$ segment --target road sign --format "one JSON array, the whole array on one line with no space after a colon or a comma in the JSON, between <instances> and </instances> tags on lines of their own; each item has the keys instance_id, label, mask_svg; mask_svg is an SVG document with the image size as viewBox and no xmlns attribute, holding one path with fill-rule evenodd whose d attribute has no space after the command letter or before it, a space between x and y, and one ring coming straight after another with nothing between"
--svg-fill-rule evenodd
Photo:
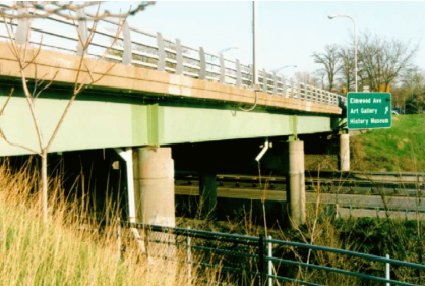
<instances>
[{"instance_id":1,"label":"road sign","mask_svg":"<svg viewBox=\"0 0 425 286\"><path fill-rule=\"evenodd\" d=\"M348 93L347 96L348 101L347 110L347 121L349 129L360 129L383 128L387 128L391 127L391 93L382 93L366 92L364 93Z\"/></svg>"}]
</instances>

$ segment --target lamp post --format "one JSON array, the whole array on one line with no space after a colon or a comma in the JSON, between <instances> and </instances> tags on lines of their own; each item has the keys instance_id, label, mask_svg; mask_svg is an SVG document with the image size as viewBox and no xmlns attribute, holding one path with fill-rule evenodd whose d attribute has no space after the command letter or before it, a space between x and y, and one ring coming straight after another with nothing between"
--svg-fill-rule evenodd
<instances>
[{"instance_id":1,"label":"lamp post","mask_svg":"<svg viewBox=\"0 0 425 286\"><path fill-rule=\"evenodd\" d=\"M220 63L220 81L221 83L225 83L225 78L226 74L225 65L224 53L234 49L239 49L238 47L232 46L233 47L228 47L223 49L219 51L218 51Z\"/></svg>"},{"instance_id":2,"label":"lamp post","mask_svg":"<svg viewBox=\"0 0 425 286\"><path fill-rule=\"evenodd\" d=\"M256 1L252 1L252 51L253 60L252 67L252 72L253 80L252 82L255 90L256 89L258 88L258 77L256 69L256 22Z\"/></svg>"},{"instance_id":3,"label":"lamp post","mask_svg":"<svg viewBox=\"0 0 425 286\"><path fill-rule=\"evenodd\" d=\"M354 35L354 52L355 70L355 92L358 92L358 75L357 56L357 37L356 22L354 18L352 16L343 14L338 14L336 15L329 15L328 18L331 19L339 17L345 18L349 18L352 22L353 23Z\"/></svg>"}]
</instances>

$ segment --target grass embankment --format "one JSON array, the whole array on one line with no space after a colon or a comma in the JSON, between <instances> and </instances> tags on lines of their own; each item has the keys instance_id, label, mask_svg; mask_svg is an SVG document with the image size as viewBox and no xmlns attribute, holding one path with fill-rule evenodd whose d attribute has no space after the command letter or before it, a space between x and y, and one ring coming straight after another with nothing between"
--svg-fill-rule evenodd
<instances>
[{"instance_id":1,"label":"grass embankment","mask_svg":"<svg viewBox=\"0 0 425 286\"><path fill-rule=\"evenodd\" d=\"M102 231L83 230L81 221L75 218L85 215L77 203L65 203L63 197L51 195L56 199L50 201L50 210L51 216L48 224L43 223L41 205L38 194L34 192L37 185L36 177L30 167L12 174L7 166L0 164L0 285L183 285L188 283L185 266L177 266L171 261L147 261L146 257L138 248L134 238L125 241L123 233L121 244L122 250L119 260L116 227L102 228ZM51 193L59 193L57 189L53 189ZM198 285L195 280L191 285ZM91 224L90 229L97 228Z\"/></svg>"},{"instance_id":2,"label":"grass embankment","mask_svg":"<svg viewBox=\"0 0 425 286\"><path fill-rule=\"evenodd\" d=\"M398 115L392 117L392 127L388 129L378 129L369 131L352 137L352 170L379 171L404 171L425 172L425 114L416 114L414 115Z\"/></svg>"}]
</instances>

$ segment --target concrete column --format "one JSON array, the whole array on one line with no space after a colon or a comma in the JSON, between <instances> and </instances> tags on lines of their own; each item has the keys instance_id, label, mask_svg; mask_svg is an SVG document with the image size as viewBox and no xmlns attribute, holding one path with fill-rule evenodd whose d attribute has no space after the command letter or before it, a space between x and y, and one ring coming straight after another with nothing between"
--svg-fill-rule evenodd
<instances>
[{"instance_id":1,"label":"concrete column","mask_svg":"<svg viewBox=\"0 0 425 286\"><path fill-rule=\"evenodd\" d=\"M350 170L350 145L349 134L341 134L340 137L340 170L344 172L349 172Z\"/></svg>"},{"instance_id":2,"label":"concrete column","mask_svg":"<svg viewBox=\"0 0 425 286\"><path fill-rule=\"evenodd\" d=\"M199 177L199 192L200 196L199 209L200 216L204 219L211 219L215 218L215 212L217 204L217 174L210 172L200 172Z\"/></svg>"},{"instance_id":3,"label":"concrete column","mask_svg":"<svg viewBox=\"0 0 425 286\"><path fill-rule=\"evenodd\" d=\"M289 141L289 161L288 184L287 194L289 205L289 214L291 225L294 229L305 223L306 218L305 207L305 186L304 153L304 144L302 140Z\"/></svg>"},{"instance_id":4,"label":"concrete column","mask_svg":"<svg viewBox=\"0 0 425 286\"><path fill-rule=\"evenodd\" d=\"M140 223L158 225L171 227L175 227L175 211L174 188L174 162L171 156L171 148L162 148L144 147L137 150L137 160L134 165L135 186L138 188L134 191L138 193L138 215Z\"/></svg>"},{"instance_id":5,"label":"concrete column","mask_svg":"<svg viewBox=\"0 0 425 286\"><path fill-rule=\"evenodd\" d=\"M140 199L139 204L140 222L143 224L149 224L170 227L175 227L175 211L174 188L174 162L171 155L171 148L164 148L144 147L137 150L136 172L134 173L138 188ZM157 267L163 266L163 271L164 277L161 278L161 284L168 285L174 285L177 269L177 264L173 259L177 254L177 250L175 246L175 237L173 234L160 232L152 232L147 229L144 231L143 235L146 246L146 251L148 263ZM148 272L148 281L157 281L158 277L150 277ZM165 256L167 263L163 264ZM152 282L149 284L158 284L158 282Z\"/></svg>"}]
</instances>

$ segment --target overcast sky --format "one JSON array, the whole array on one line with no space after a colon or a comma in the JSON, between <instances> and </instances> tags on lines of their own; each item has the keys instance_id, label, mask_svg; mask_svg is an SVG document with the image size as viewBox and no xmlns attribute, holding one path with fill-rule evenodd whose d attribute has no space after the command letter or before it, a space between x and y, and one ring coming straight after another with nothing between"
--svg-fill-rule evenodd
<instances>
[{"instance_id":1,"label":"overcast sky","mask_svg":"<svg viewBox=\"0 0 425 286\"><path fill-rule=\"evenodd\" d=\"M425 70L425 43L423 39L425 32L425 1L309 1L257 1L257 43L258 47L257 60L258 67L270 70L286 65L298 65L297 71L313 71L318 68L311 56L314 51L322 51L325 45L330 44L349 45L353 38L353 23L346 18L327 19L328 14L346 14L355 18L358 34L367 33L376 34L380 37L399 39L414 46L420 45L414 63ZM217 1L213 2L195 1L160 1L130 19L130 25L149 32L161 32L164 37L170 39L179 38L183 44L195 47L203 46L207 52L216 52L225 48L235 46L240 48L226 53L227 57L240 59L244 64L252 63L252 3L248 1ZM112 9L118 9L129 5L122 3L107 4ZM282 72L291 75L295 70L288 68Z\"/></svg>"}]
</instances>

